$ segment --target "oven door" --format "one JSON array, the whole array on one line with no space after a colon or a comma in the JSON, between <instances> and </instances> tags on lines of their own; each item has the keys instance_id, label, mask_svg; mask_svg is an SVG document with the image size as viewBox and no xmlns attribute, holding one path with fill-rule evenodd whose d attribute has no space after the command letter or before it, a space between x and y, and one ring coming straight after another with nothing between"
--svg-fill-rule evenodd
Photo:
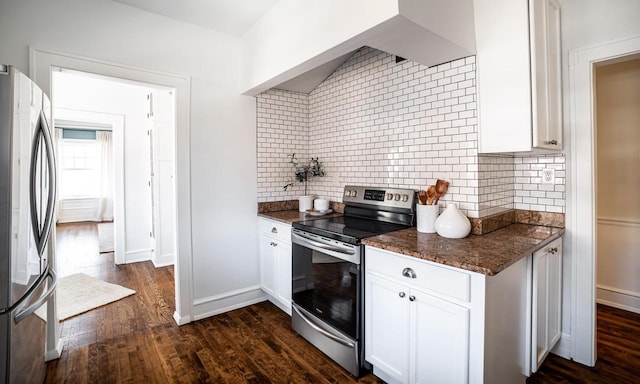
<instances>
[{"instance_id":1,"label":"oven door","mask_svg":"<svg viewBox=\"0 0 640 384\"><path fill-rule=\"evenodd\" d=\"M360 263L361 247L340 242L293 228L292 233L292 323L294 330L340 364L355 376L359 376L361 344L361 278Z\"/></svg>"},{"instance_id":2,"label":"oven door","mask_svg":"<svg viewBox=\"0 0 640 384\"><path fill-rule=\"evenodd\" d=\"M300 307L355 340L359 339L360 293L360 247L333 240L293 228L292 235L292 301Z\"/></svg>"}]
</instances>

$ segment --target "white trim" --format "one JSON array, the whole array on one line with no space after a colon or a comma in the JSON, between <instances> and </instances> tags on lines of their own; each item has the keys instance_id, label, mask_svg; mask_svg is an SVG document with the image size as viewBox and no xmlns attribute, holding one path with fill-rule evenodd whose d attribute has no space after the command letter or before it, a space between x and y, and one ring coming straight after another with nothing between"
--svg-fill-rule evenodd
<instances>
[{"instance_id":1,"label":"white trim","mask_svg":"<svg viewBox=\"0 0 640 384\"><path fill-rule=\"evenodd\" d=\"M244 288L223 293L218 295L210 296L205 298L194 300L194 311L193 320L199 320L236 309L244 307L267 300L267 296L262 290L260 285L255 285Z\"/></svg>"},{"instance_id":2,"label":"white trim","mask_svg":"<svg viewBox=\"0 0 640 384\"><path fill-rule=\"evenodd\" d=\"M142 249L127 251L124 256L125 262L126 264L139 262L146 261L150 261L152 256L153 248L148 248L146 249Z\"/></svg>"},{"instance_id":3,"label":"white trim","mask_svg":"<svg viewBox=\"0 0 640 384\"><path fill-rule=\"evenodd\" d=\"M635 313L640 314L640 308L632 306L621 304L620 303L608 300L601 299L597 299L596 301L599 305L600 304L616 308Z\"/></svg>"},{"instance_id":4,"label":"white trim","mask_svg":"<svg viewBox=\"0 0 640 384\"><path fill-rule=\"evenodd\" d=\"M63 350L64 344L63 340L59 338L55 348L51 350L46 350L45 353L45 362L58 359L61 355Z\"/></svg>"},{"instance_id":5,"label":"white trim","mask_svg":"<svg viewBox=\"0 0 640 384\"><path fill-rule=\"evenodd\" d=\"M605 290L607 291L616 293L637 298L640 298L640 292L637 292L618 288L600 284L597 284L597 289Z\"/></svg>"},{"instance_id":6,"label":"white trim","mask_svg":"<svg viewBox=\"0 0 640 384\"><path fill-rule=\"evenodd\" d=\"M571 250L570 254L572 267L571 308L572 356L575 361L593 367L596 361L596 340L595 336L596 326L596 245L597 226L595 214L596 192L595 179L595 122L594 65L640 52L640 35L626 39L608 42L594 46L571 50L569 54L569 64L571 140L571 182L570 186L571 210L570 219L567 225L567 232L571 234Z\"/></svg>"},{"instance_id":7,"label":"white trim","mask_svg":"<svg viewBox=\"0 0 640 384\"><path fill-rule=\"evenodd\" d=\"M624 227L631 227L636 228L640 227L640 219L636 218L632 219L614 218L606 217L598 217L598 224L604 225Z\"/></svg>"},{"instance_id":8,"label":"white trim","mask_svg":"<svg viewBox=\"0 0 640 384\"><path fill-rule=\"evenodd\" d=\"M175 149L176 227L175 299L176 311L173 319L180 320L179 324L184 324L193 320L193 278L191 214L190 139L191 141L190 114L191 76L163 73L66 53L54 50L29 47L30 63L30 77L42 88L45 93L50 94L51 86L51 72L53 66L97 74L176 89L176 102Z\"/></svg>"}]
</instances>

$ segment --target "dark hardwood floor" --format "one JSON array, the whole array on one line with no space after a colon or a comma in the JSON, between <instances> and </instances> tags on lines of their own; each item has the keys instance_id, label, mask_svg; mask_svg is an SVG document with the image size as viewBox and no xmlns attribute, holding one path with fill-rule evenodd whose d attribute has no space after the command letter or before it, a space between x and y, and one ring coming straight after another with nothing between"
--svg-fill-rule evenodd
<instances>
[{"instance_id":1,"label":"dark hardwood floor","mask_svg":"<svg viewBox=\"0 0 640 384\"><path fill-rule=\"evenodd\" d=\"M552 354L547 357L540 370L533 375L527 380L527 384L575 383L588 384L604 383L627 384L635 384L640 383L640 314L626 311L598 304L597 309L597 359L595 367L591 368L562 358Z\"/></svg>"},{"instance_id":2,"label":"dark hardwood floor","mask_svg":"<svg viewBox=\"0 0 640 384\"><path fill-rule=\"evenodd\" d=\"M356 380L291 330L289 317L272 304L265 302L178 327L172 317L174 308L174 267L154 268L151 262L146 262L117 266L113 262L113 253L99 254L97 250L97 232L94 224L60 225L58 231L59 272L61 276L80 272L134 289L137 293L124 299L62 322L63 353L60 359L49 363L45 383L357 383L374 383L379 382L372 374ZM598 305L598 362L593 369L551 354L538 372L527 380L527 384L570 383L637 383L640 376L640 315Z\"/></svg>"}]
</instances>

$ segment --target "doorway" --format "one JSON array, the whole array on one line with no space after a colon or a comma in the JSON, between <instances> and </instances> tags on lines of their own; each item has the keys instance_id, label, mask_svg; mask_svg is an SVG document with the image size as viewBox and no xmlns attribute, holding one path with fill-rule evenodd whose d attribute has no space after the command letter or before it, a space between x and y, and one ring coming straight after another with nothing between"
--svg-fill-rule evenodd
<instances>
[{"instance_id":1,"label":"doorway","mask_svg":"<svg viewBox=\"0 0 640 384\"><path fill-rule=\"evenodd\" d=\"M97 222L103 252L115 252L114 259L116 264L120 264L151 260L156 266L173 264L175 257L175 192L173 184L174 170L175 103L173 99L174 90L160 87L77 71L54 68L52 94L54 123L57 138L59 186L58 223L83 222ZM106 250L111 233L115 247Z\"/></svg>"},{"instance_id":2,"label":"doorway","mask_svg":"<svg viewBox=\"0 0 640 384\"><path fill-rule=\"evenodd\" d=\"M571 238L568 245L570 270L570 283L564 287L570 298L570 303L571 359L588 366L594 366L596 361L596 281L597 213L595 136L596 132L595 89L595 68L600 65L624 60L640 54L640 36L609 42L599 45L569 51L569 78L570 118L570 152L571 166L567 210L569 218L567 222L567 232Z\"/></svg>"},{"instance_id":3,"label":"doorway","mask_svg":"<svg viewBox=\"0 0 640 384\"><path fill-rule=\"evenodd\" d=\"M612 63L604 63L595 67L596 125L595 143L597 163L596 181L597 191L597 226L596 303L602 304L640 314L640 259L637 254L640 244L640 200L637 195L640 188L640 131L638 127L640 123L640 58L631 56L619 59Z\"/></svg>"}]
</instances>

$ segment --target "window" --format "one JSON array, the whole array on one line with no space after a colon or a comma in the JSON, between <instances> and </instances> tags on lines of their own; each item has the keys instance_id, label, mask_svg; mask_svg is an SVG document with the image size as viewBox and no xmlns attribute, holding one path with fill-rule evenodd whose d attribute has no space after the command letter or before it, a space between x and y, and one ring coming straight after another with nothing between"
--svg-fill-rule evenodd
<instances>
[{"instance_id":1,"label":"window","mask_svg":"<svg viewBox=\"0 0 640 384\"><path fill-rule=\"evenodd\" d=\"M99 190L98 165L98 150L94 131L94 139L89 139L63 138L62 143L61 160L60 190L61 198L76 198L97 197Z\"/></svg>"}]
</instances>

